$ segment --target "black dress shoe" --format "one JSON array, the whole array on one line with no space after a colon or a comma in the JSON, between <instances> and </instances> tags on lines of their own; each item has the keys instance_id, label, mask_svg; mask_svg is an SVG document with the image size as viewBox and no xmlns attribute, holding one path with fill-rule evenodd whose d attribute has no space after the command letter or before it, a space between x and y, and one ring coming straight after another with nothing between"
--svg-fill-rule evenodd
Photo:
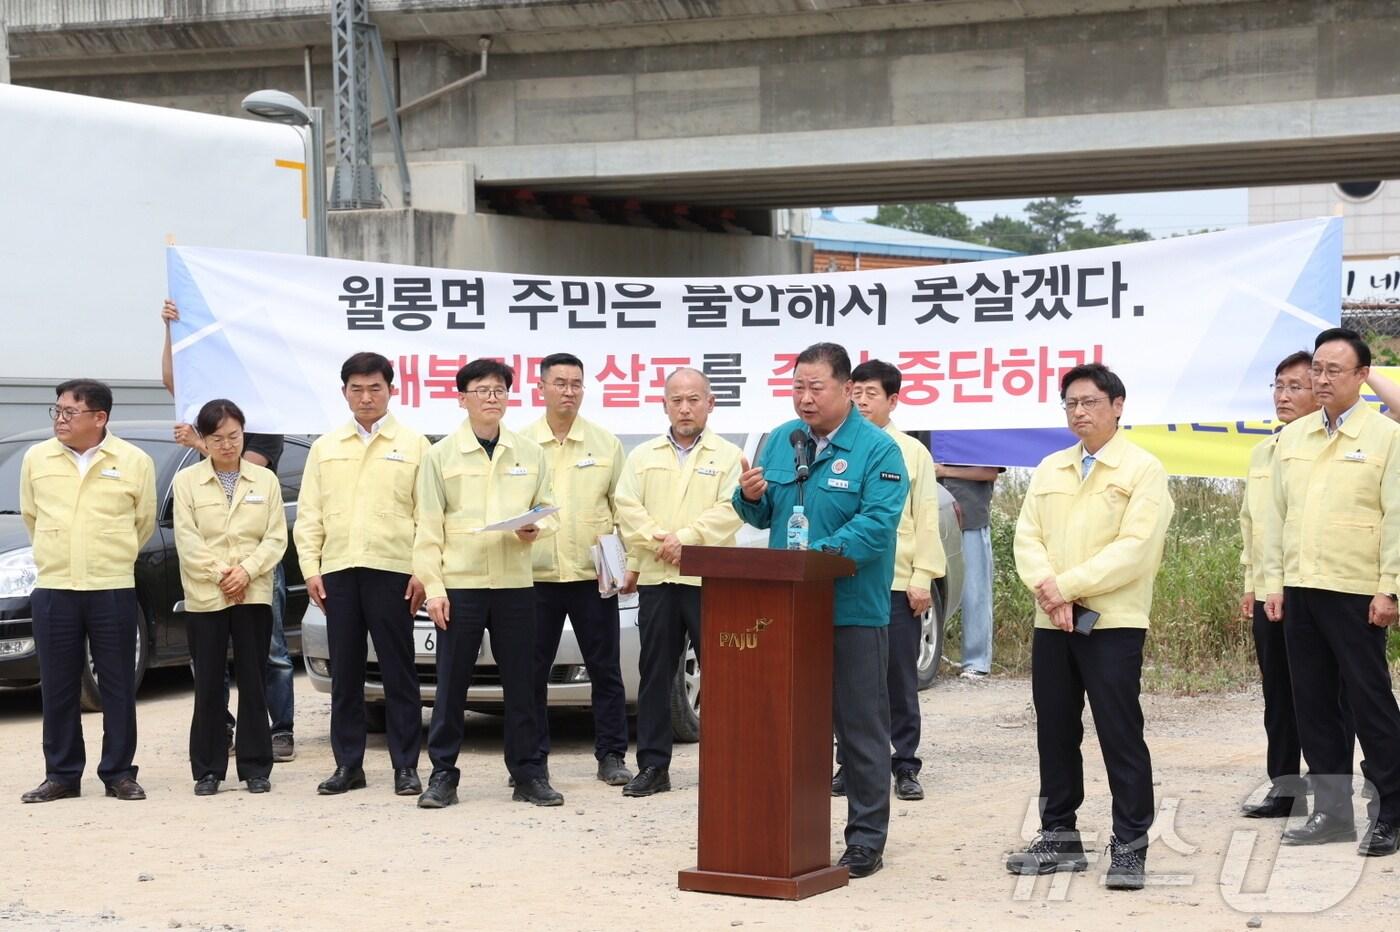
<instances>
[{"instance_id":1,"label":"black dress shoe","mask_svg":"<svg viewBox=\"0 0 1400 932\"><path fill-rule=\"evenodd\" d=\"M846 794L846 787L844 771L844 767L838 767L831 778L831 793L832 797L844 797Z\"/></svg>"},{"instance_id":2,"label":"black dress shoe","mask_svg":"<svg viewBox=\"0 0 1400 932\"><path fill-rule=\"evenodd\" d=\"M438 771L431 774L427 788L420 796L417 802L418 808L431 809L440 809L445 808L458 802L456 781L450 773Z\"/></svg>"},{"instance_id":3,"label":"black dress shoe","mask_svg":"<svg viewBox=\"0 0 1400 932\"><path fill-rule=\"evenodd\" d=\"M221 781L218 777L212 774L206 774L197 781L194 787L194 795L203 797L216 795Z\"/></svg>"},{"instance_id":4,"label":"black dress shoe","mask_svg":"<svg viewBox=\"0 0 1400 932\"><path fill-rule=\"evenodd\" d=\"M1395 825L1381 820L1376 820L1369 825L1358 848L1358 855L1374 857L1393 855L1400 847L1400 833Z\"/></svg>"},{"instance_id":5,"label":"black dress shoe","mask_svg":"<svg viewBox=\"0 0 1400 932\"><path fill-rule=\"evenodd\" d=\"M137 801L146 799L146 793L136 780L131 777L123 777L106 786L106 796L126 801Z\"/></svg>"},{"instance_id":6,"label":"black dress shoe","mask_svg":"<svg viewBox=\"0 0 1400 932\"><path fill-rule=\"evenodd\" d=\"M849 845L837 863L848 868L849 876L853 879L864 878L880 870L883 866L883 860L880 853L870 848L859 845Z\"/></svg>"},{"instance_id":7,"label":"black dress shoe","mask_svg":"<svg viewBox=\"0 0 1400 932\"><path fill-rule=\"evenodd\" d=\"M897 798L901 800L916 801L924 799L924 791L915 772L906 770L895 775L895 789Z\"/></svg>"},{"instance_id":8,"label":"black dress shoe","mask_svg":"<svg viewBox=\"0 0 1400 932\"><path fill-rule=\"evenodd\" d=\"M331 776L319 784L317 791L319 795L336 795L343 794L351 790L365 788L367 784L366 778L362 768L337 767Z\"/></svg>"},{"instance_id":9,"label":"black dress shoe","mask_svg":"<svg viewBox=\"0 0 1400 932\"><path fill-rule=\"evenodd\" d=\"M624 786L633 779L633 775L626 765L623 756L615 753L606 753L598 763L597 776L599 780L611 786Z\"/></svg>"},{"instance_id":10,"label":"black dress shoe","mask_svg":"<svg viewBox=\"0 0 1400 932\"><path fill-rule=\"evenodd\" d=\"M394 771L394 791L397 796L416 796L422 792L422 784L415 768L399 768Z\"/></svg>"},{"instance_id":11,"label":"black dress shoe","mask_svg":"<svg viewBox=\"0 0 1400 932\"><path fill-rule=\"evenodd\" d=\"M623 787L622 795L626 797L644 797L671 790L668 770L652 766L642 767L638 774Z\"/></svg>"},{"instance_id":12,"label":"black dress shoe","mask_svg":"<svg viewBox=\"0 0 1400 932\"><path fill-rule=\"evenodd\" d=\"M1242 813L1244 817L1257 819L1280 818L1287 818L1293 815L1294 807L1300 803L1302 807L1300 815L1306 815L1308 807L1306 797L1300 799L1289 796L1267 796L1264 800L1257 804L1247 804L1242 807Z\"/></svg>"},{"instance_id":13,"label":"black dress shoe","mask_svg":"<svg viewBox=\"0 0 1400 932\"><path fill-rule=\"evenodd\" d=\"M1304 825L1297 828L1287 830L1282 833L1281 844L1294 846L1322 844L1343 841L1355 841L1357 837L1354 823L1350 820L1315 811Z\"/></svg>"},{"instance_id":14,"label":"black dress shoe","mask_svg":"<svg viewBox=\"0 0 1400 932\"><path fill-rule=\"evenodd\" d=\"M272 786L269 778L263 777L252 777L247 780L246 784L248 792L258 794L266 793L270 792Z\"/></svg>"},{"instance_id":15,"label":"black dress shoe","mask_svg":"<svg viewBox=\"0 0 1400 932\"><path fill-rule=\"evenodd\" d=\"M563 805L564 797L557 791L553 789L548 780L542 777L526 779L518 783L512 795L512 801L528 802L534 805L550 807Z\"/></svg>"},{"instance_id":16,"label":"black dress shoe","mask_svg":"<svg viewBox=\"0 0 1400 932\"><path fill-rule=\"evenodd\" d=\"M80 796L80 785L67 785L54 781L45 779L38 787L22 794L21 799L23 803L42 803Z\"/></svg>"}]
</instances>

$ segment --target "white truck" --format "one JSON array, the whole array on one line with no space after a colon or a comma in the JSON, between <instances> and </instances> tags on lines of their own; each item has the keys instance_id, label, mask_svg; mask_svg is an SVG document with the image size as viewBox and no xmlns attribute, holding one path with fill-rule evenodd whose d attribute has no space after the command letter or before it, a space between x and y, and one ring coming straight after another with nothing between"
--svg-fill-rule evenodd
<instances>
[{"instance_id":1,"label":"white truck","mask_svg":"<svg viewBox=\"0 0 1400 932\"><path fill-rule=\"evenodd\" d=\"M169 417L174 407L160 384L160 303L166 292L166 242L306 254L307 250L307 182L305 142L299 129L260 120L232 118L0 84L0 436L46 426L53 385L72 377L95 377L113 385L119 419Z\"/></svg>"}]
</instances>

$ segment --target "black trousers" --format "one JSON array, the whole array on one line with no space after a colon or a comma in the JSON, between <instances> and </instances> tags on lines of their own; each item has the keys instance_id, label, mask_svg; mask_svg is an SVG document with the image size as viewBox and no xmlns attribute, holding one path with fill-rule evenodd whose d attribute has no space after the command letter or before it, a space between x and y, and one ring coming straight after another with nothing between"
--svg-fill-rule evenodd
<instances>
[{"instance_id":1,"label":"black trousers","mask_svg":"<svg viewBox=\"0 0 1400 932\"><path fill-rule=\"evenodd\" d=\"M687 634L699 658L701 638L701 587L674 583L639 586L640 678L637 706L637 764L642 768L653 766L664 770L669 768L672 753L671 694Z\"/></svg>"},{"instance_id":2,"label":"black trousers","mask_svg":"<svg viewBox=\"0 0 1400 932\"><path fill-rule=\"evenodd\" d=\"M385 693L387 744L393 768L417 768L422 738L421 698L416 668L412 618L405 596L409 575L366 568L351 568L323 575L332 681L331 742L337 766L355 768L362 767L366 743L366 726L364 693L368 638L372 638Z\"/></svg>"},{"instance_id":3,"label":"black trousers","mask_svg":"<svg viewBox=\"0 0 1400 932\"><path fill-rule=\"evenodd\" d=\"M891 772L897 774L908 771L917 775L921 770L922 761L918 755L921 733L921 717L918 698L918 674L917 665L922 636L922 621L910 609L906 592L892 590L888 645L887 684L890 712ZM838 742L836 754L838 764L844 767L846 762L844 753Z\"/></svg>"},{"instance_id":4,"label":"black trousers","mask_svg":"<svg viewBox=\"0 0 1400 932\"><path fill-rule=\"evenodd\" d=\"M437 656L437 692L429 730L428 747L434 773L447 772L455 783L461 774L456 765L465 731L464 708L485 631L490 633L490 650L497 663L504 700L504 756L508 771L517 783L546 775L540 754L531 682L534 673L535 601L533 587L504 589L448 589L450 612L447 628L439 633Z\"/></svg>"},{"instance_id":5,"label":"black trousers","mask_svg":"<svg viewBox=\"0 0 1400 932\"><path fill-rule=\"evenodd\" d=\"M234 677L238 691L236 763L239 780L270 776L273 764L271 735L266 702L265 681L272 626L272 611L269 605L251 604L231 606L219 611L186 613L186 631L195 679L194 706L189 739L190 770L196 781L209 773L223 781L226 777L228 756L225 726L228 702L224 681L230 640L233 648Z\"/></svg>"},{"instance_id":6,"label":"black trousers","mask_svg":"<svg viewBox=\"0 0 1400 932\"><path fill-rule=\"evenodd\" d=\"M1292 686L1283 625L1268 620L1263 611L1264 602L1255 600L1253 612L1252 631L1261 678L1264 707L1264 720L1267 742L1267 773L1280 795L1295 795L1303 792L1297 781L1300 772L1301 748L1293 702Z\"/></svg>"},{"instance_id":7,"label":"black trousers","mask_svg":"<svg viewBox=\"0 0 1400 932\"><path fill-rule=\"evenodd\" d=\"M624 689L620 666L619 610L617 596L604 598L599 595L597 581L535 582L536 614L534 697L541 760L547 759L550 749L547 703L548 680L557 653L565 619L569 619L590 680L595 737L595 757L600 760L609 753L625 757L628 744Z\"/></svg>"},{"instance_id":8,"label":"black trousers","mask_svg":"<svg viewBox=\"0 0 1400 932\"><path fill-rule=\"evenodd\" d=\"M90 650L103 705L103 731L102 754L96 773L108 785L124 777L135 777L138 769L133 763L137 742L135 687L136 640L139 609L134 589L76 591L40 588L32 592L33 630L39 659L43 716L43 745L47 779L70 787L79 785L85 766L85 748L82 734L80 697L82 672L87 662L85 646Z\"/></svg>"},{"instance_id":9,"label":"black trousers","mask_svg":"<svg viewBox=\"0 0 1400 932\"><path fill-rule=\"evenodd\" d=\"M1082 752L1084 700L1087 694L1107 772L1112 799L1113 833L1120 843L1145 851L1155 806L1150 755L1144 739L1144 721L1139 699L1142 652L1147 630L1139 628L1100 629L1087 636L1053 629L1035 628L1032 649L1032 690L1037 719L1042 829L1077 829L1077 811L1084 797Z\"/></svg>"},{"instance_id":10,"label":"black trousers","mask_svg":"<svg viewBox=\"0 0 1400 932\"><path fill-rule=\"evenodd\" d=\"M1353 745L1347 730L1346 709L1348 705L1365 759L1362 771L1377 789L1379 818L1392 824L1400 823L1400 711L1393 693L1386 657L1387 629L1368 624L1370 596L1287 586L1284 591L1284 627L1299 737L1314 790L1315 811L1351 820Z\"/></svg>"},{"instance_id":11,"label":"black trousers","mask_svg":"<svg viewBox=\"0 0 1400 932\"><path fill-rule=\"evenodd\" d=\"M917 666L922 634L922 621L910 609L906 591L892 591L888 640L888 684L892 753L891 768L893 773L908 771L918 774L922 763L918 753L921 731L921 719L918 695L918 675Z\"/></svg>"}]
</instances>

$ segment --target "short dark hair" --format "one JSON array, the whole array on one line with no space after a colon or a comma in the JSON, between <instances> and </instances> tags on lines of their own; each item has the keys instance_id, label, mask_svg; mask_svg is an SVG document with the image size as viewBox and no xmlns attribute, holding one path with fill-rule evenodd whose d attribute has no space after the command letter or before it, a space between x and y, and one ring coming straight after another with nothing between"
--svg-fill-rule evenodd
<instances>
[{"instance_id":1,"label":"short dark hair","mask_svg":"<svg viewBox=\"0 0 1400 932\"><path fill-rule=\"evenodd\" d=\"M794 366L822 362L828 363L835 378L839 381L848 381L851 377L851 365L849 355L844 347L836 343L820 342L809 346L796 356Z\"/></svg>"},{"instance_id":2,"label":"short dark hair","mask_svg":"<svg viewBox=\"0 0 1400 932\"><path fill-rule=\"evenodd\" d=\"M902 383L902 376L899 369L892 364L878 359L872 359L858 365L851 373L851 380L858 383L869 382L879 382L886 396L896 395L900 390Z\"/></svg>"},{"instance_id":3,"label":"short dark hair","mask_svg":"<svg viewBox=\"0 0 1400 932\"><path fill-rule=\"evenodd\" d=\"M555 366L566 366L575 367L583 371L584 366L581 360L573 354L560 352L548 355L541 360L539 366L539 376L542 381L549 369Z\"/></svg>"},{"instance_id":4,"label":"short dark hair","mask_svg":"<svg viewBox=\"0 0 1400 932\"><path fill-rule=\"evenodd\" d=\"M341 371L342 386L348 385L349 377L359 375L363 376L382 375L387 385L393 386L394 376L393 364L383 355L372 352L360 352L351 356L342 364Z\"/></svg>"},{"instance_id":5,"label":"short dark hair","mask_svg":"<svg viewBox=\"0 0 1400 932\"><path fill-rule=\"evenodd\" d=\"M459 392L465 392L470 384L475 381L494 376L500 378L508 391L513 387L514 373L512 367L498 360L481 358L471 361L460 369L456 376L456 384Z\"/></svg>"},{"instance_id":6,"label":"short dark hair","mask_svg":"<svg viewBox=\"0 0 1400 932\"><path fill-rule=\"evenodd\" d=\"M1370 367L1372 360L1372 355L1369 346L1356 331L1348 328L1338 327L1325 330L1318 335L1315 342L1315 350L1327 342L1342 341L1348 343L1353 349L1356 354L1359 366Z\"/></svg>"},{"instance_id":7,"label":"short dark hair","mask_svg":"<svg viewBox=\"0 0 1400 932\"><path fill-rule=\"evenodd\" d=\"M65 394L71 394L76 401L83 403L91 410L100 411L110 416L113 405L113 398L111 390L105 383L91 379L80 378L66 381L56 386L54 397L58 398Z\"/></svg>"},{"instance_id":8,"label":"short dark hair","mask_svg":"<svg viewBox=\"0 0 1400 932\"><path fill-rule=\"evenodd\" d=\"M1291 354L1278 363L1274 373L1275 379L1285 371L1301 364L1302 365L1310 366L1313 358L1312 353L1305 350L1301 350Z\"/></svg>"},{"instance_id":9,"label":"short dark hair","mask_svg":"<svg viewBox=\"0 0 1400 932\"><path fill-rule=\"evenodd\" d=\"M201 436L207 436L215 432L223 421L227 418L231 418L237 422L242 429L246 424L245 417L239 406L229 399L215 399L203 404L195 420L195 428Z\"/></svg>"},{"instance_id":10,"label":"short dark hair","mask_svg":"<svg viewBox=\"0 0 1400 932\"><path fill-rule=\"evenodd\" d=\"M1120 378L1107 367L1100 363L1089 363L1074 367L1063 375L1060 386L1060 396L1063 401L1067 393L1068 387L1076 381L1087 378L1098 388L1108 395L1110 401L1126 398L1126 389Z\"/></svg>"}]
</instances>

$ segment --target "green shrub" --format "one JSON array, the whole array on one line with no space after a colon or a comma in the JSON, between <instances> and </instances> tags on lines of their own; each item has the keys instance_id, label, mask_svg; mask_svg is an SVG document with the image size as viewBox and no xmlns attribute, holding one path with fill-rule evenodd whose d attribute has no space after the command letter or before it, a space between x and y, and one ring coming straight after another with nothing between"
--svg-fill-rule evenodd
<instances>
[{"instance_id":1,"label":"green shrub","mask_svg":"<svg viewBox=\"0 0 1400 932\"><path fill-rule=\"evenodd\" d=\"M1239 687L1258 679L1249 621L1237 617L1240 583L1238 515L1242 485L1240 481L1173 477L1170 484L1175 510L1156 583L1144 664L1144 685L1150 689L1189 693ZM1015 523L1029 478L1028 470L1011 470L999 481L993 504L991 530L994 566L994 668L997 673L1029 675L1034 600L1015 572L1013 549ZM961 634L957 617L949 625L946 653L958 653Z\"/></svg>"}]
</instances>

